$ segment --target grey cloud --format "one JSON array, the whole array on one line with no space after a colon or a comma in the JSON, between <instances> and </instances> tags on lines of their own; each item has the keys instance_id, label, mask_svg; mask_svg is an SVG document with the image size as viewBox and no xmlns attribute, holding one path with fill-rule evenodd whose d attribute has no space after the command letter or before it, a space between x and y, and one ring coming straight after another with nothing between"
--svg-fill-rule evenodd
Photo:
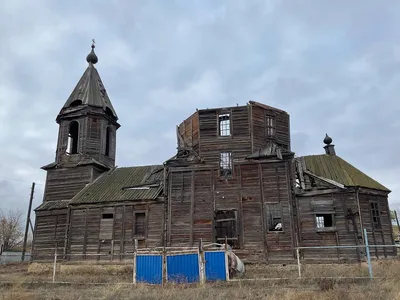
<instances>
[{"instance_id":1,"label":"grey cloud","mask_svg":"<svg viewBox=\"0 0 400 300\"><path fill-rule=\"evenodd\" d=\"M323 153L322 140L326 131L332 136L339 154L392 189L393 206L400 206L400 187L394 179L400 171L400 166L391 160L400 144L394 137L399 132L397 95L400 95L400 78L397 73L400 62L398 2L354 1L303 1L299 2L277 1L185 1L165 2L161 1L101 2L82 1L78 4L39 0L35 2L18 0L0 4L0 82L0 139L7 161L1 163L0 176L20 179L25 183L11 183L16 190L23 190L32 181L44 182L45 174L39 167L53 161L58 130L54 118L86 68L85 58L92 38L96 38L96 52L99 57L98 69L120 119L117 141L117 165L161 163L176 153L175 126L198 108L243 104L250 100L260 101L286 110L291 114L292 148L298 155ZM15 193L8 188L0 186L1 207L24 202L11 200L1 192Z\"/></svg>"}]
</instances>

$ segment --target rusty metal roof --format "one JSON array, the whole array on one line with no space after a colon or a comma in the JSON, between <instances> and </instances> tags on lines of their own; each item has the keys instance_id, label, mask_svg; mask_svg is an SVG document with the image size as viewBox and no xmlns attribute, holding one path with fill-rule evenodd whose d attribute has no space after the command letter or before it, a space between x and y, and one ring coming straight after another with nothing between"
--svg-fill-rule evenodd
<instances>
[{"instance_id":1,"label":"rusty metal roof","mask_svg":"<svg viewBox=\"0 0 400 300\"><path fill-rule=\"evenodd\" d=\"M150 165L148 166L127 167L115 168L102 175L93 182L80 191L77 195L72 198L70 204L97 203L142 200L154 200L160 195L163 189L163 165Z\"/></svg>"},{"instance_id":2,"label":"rusty metal roof","mask_svg":"<svg viewBox=\"0 0 400 300\"><path fill-rule=\"evenodd\" d=\"M318 176L339 182L345 186L363 187L391 192L390 190L355 167L337 155L331 155L323 154L321 155L315 155L305 156L297 158L304 160L307 170Z\"/></svg>"},{"instance_id":3,"label":"rusty metal roof","mask_svg":"<svg viewBox=\"0 0 400 300\"><path fill-rule=\"evenodd\" d=\"M99 74L97 70L91 62L89 65L71 94L61 110L60 114L64 111L70 109L74 109L74 107L70 105L76 100L82 101L82 105L87 105L91 106L100 107L107 112L109 109L117 121L118 118L116 113L108 96Z\"/></svg>"}]
</instances>

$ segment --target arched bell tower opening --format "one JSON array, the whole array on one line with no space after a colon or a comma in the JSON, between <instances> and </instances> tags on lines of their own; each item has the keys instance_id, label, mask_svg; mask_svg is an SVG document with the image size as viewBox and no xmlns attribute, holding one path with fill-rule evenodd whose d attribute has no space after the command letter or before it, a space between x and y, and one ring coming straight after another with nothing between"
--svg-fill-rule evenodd
<instances>
[{"instance_id":1,"label":"arched bell tower opening","mask_svg":"<svg viewBox=\"0 0 400 300\"><path fill-rule=\"evenodd\" d=\"M107 127L106 132L106 136L105 151L105 155L108 157L110 157L110 151L112 135L112 131L110 127Z\"/></svg>"},{"instance_id":2,"label":"arched bell tower opening","mask_svg":"<svg viewBox=\"0 0 400 300\"><path fill-rule=\"evenodd\" d=\"M79 123L76 121L72 121L69 125L67 149L66 153L69 155L78 153L78 149L79 131Z\"/></svg>"}]
</instances>

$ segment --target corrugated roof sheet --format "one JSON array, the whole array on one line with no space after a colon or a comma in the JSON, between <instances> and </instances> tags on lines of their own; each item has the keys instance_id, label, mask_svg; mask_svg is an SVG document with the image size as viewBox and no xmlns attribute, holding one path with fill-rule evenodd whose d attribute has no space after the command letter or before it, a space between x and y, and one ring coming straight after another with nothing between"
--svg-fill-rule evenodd
<instances>
[{"instance_id":1,"label":"corrugated roof sheet","mask_svg":"<svg viewBox=\"0 0 400 300\"><path fill-rule=\"evenodd\" d=\"M331 155L324 154L320 155L316 155L304 156L299 158L304 160L307 169L316 175L339 182L346 186L355 186L364 187L379 190L390 191L390 190L355 167L343 159L336 155Z\"/></svg>"},{"instance_id":2,"label":"corrugated roof sheet","mask_svg":"<svg viewBox=\"0 0 400 300\"><path fill-rule=\"evenodd\" d=\"M88 185L71 200L70 204L87 203L112 202L135 200L154 200L159 196L163 188L163 165L148 165L150 166L126 167L116 168L102 175L92 183Z\"/></svg>"},{"instance_id":3,"label":"corrugated roof sheet","mask_svg":"<svg viewBox=\"0 0 400 300\"><path fill-rule=\"evenodd\" d=\"M35 209L35 211L52 210L58 209L62 209L67 208L70 201L71 200L62 200L58 201L50 201L42 203L40 206Z\"/></svg>"}]
</instances>

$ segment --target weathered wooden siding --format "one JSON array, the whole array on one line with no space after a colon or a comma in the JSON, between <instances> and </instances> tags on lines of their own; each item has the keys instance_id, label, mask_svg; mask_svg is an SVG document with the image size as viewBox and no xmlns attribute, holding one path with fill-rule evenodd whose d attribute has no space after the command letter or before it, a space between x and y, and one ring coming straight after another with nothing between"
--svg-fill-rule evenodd
<instances>
[{"instance_id":1,"label":"weathered wooden siding","mask_svg":"<svg viewBox=\"0 0 400 300\"><path fill-rule=\"evenodd\" d=\"M44 201L70 200L74 196L88 183L92 181L92 166L82 166L74 168L63 168L51 169L47 171L47 177L45 189Z\"/></svg>"},{"instance_id":2,"label":"weathered wooden siding","mask_svg":"<svg viewBox=\"0 0 400 300\"><path fill-rule=\"evenodd\" d=\"M200 135L200 156L209 164L215 164L218 166L221 151L231 151L233 160L237 160L245 158L247 155L251 154L251 144L249 128L248 106L240 106L222 110L203 110L199 111ZM218 134L218 113L231 112L231 136L224 136L220 137Z\"/></svg>"},{"instance_id":3,"label":"weathered wooden siding","mask_svg":"<svg viewBox=\"0 0 400 300\"><path fill-rule=\"evenodd\" d=\"M178 144L178 148L179 147L183 148L187 146L193 147L193 150L197 152L199 151L199 116L198 111L191 116L180 124L178 127L178 131L182 138L184 143L182 144L179 138L177 140Z\"/></svg>"},{"instance_id":4,"label":"weathered wooden siding","mask_svg":"<svg viewBox=\"0 0 400 300\"><path fill-rule=\"evenodd\" d=\"M168 200L168 246L181 246L196 245L201 238L205 242L216 242L214 232L215 222L213 213L217 210L235 210L237 214L238 244L235 250L245 261L280 261L293 259L293 238L290 204L291 206L291 192L288 173L291 169L289 161L260 163L252 162L235 166L236 174L233 178L229 179L220 178L217 168L203 169L199 167L192 167L187 170L170 169L168 180L169 191ZM280 203L282 207L283 224L284 232L267 232L265 225L264 207L265 203Z\"/></svg>"},{"instance_id":5,"label":"weathered wooden siding","mask_svg":"<svg viewBox=\"0 0 400 300\"><path fill-rule=\"evenodd\" d=\"M256 105L251 105L251 112L253 143L253 151L258 149L265 145L266 140L268 139L266 135L266 115L270 115L275 117L275 123L276 135L274 139L277 143L281 145L285 148L289 150L291 149L290 140L290 119L288 114L282 111L273 109L266 109Z\"/></svg>"},{"instance_id":6,"label":"weathered wooden siding","mask_svg":"<svg viewBox=\"0 0 400 300\"><path fill-rule=\"evenodd\" d=\"M390 219L390 212L388 206L388 200L386 195L381 194L363 189L358 194L362 218L362 222L363 228L367 229L368 240L369 244L374 245L384 245L389 244L393 245L394 243L392 231L392 225ZM372 255L378 258L384 257L390 255L396 255L396 249L392 248L378 247L370 250ZM380 215L381 228L375 228L373 225L372 213L371 208L371 202L376 202L378 204Z\"/></svg>"},{"instance_id":7,"label":"weathered wooden siding","mask_svg":"<svg viewBox=\"0 0 400 300\"><path fill-rule=\"evenodd\" d=\"M54 257L56 246L57 248L57 255L62 256L64 249L65 236L65 232L67 224L67 209L62 210L54 210L42 212L37 212L36 215L35 228L33 246L32 252L34 260L52 260Z\"/></svg>"},{"instance_id":8,"label":"weathered wooden siding","mask_svg":"<svg viewBox=\"0 0 400 300\"><path fill-rule=\"evenodd\" d=\"M162 246L164 227L164 203L142 203L136 204L130 203L125 205L119 204L109 207L76 207L71 209L70 224L68 238L68 254L76 254L70 255L70 259L84 258L89 259L85 254L101 254L98 259L110 259L111 256L123 258L122 254L128 252L132 253L134 248L134 239L137 238L139 247L157 247ZM135 213L142 212L146 213L146 232L144 237L134 235L134 223ZM112 218L102 218L102 214L112 214Z\"/></svg>"},{"instance_id":9,"label":"weathered wooden siding","mask_svg":"<svg viewBox=\"0 0 400 300\"><path fill-rule=\"evenodd\" d=\"M362 244L361 233L360 218L356 216L354 219L357 227L357 232L356 232L351 219L346 217L350 208L353 213L358 213L358 207L355 191L345 192L338 190L335 192L311 196L302 196L297 197L298 214L300 226L300 231L298 236L300 245L304 247L327 246L337 246ZM349 260L355 261L360 259L360 252L355 249L306 249L301 251L303 259L318 261L330 261L343 262ZM334 219L333 228L325 230L317 229L315 214L334 214Z\"/></svg>"}]
</instances>

